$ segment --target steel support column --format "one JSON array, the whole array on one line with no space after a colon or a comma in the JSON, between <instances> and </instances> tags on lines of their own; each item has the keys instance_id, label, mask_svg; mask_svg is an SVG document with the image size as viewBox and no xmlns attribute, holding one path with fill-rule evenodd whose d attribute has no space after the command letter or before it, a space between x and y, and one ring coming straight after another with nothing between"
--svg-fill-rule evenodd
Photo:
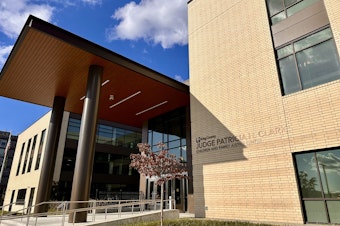
<instances>
[{"instance_id":1,"label":"steel support column","mask_svg":"<svg viewBox=\"0 0 340 226\"><path fill-rule=\"evenodd\" d=\"M56 96L54 99L52 111L49 125L46 143L44 154L44 157L42 161L41 170L41 175L37 191L36 204L42 203L50 200L50 197L53 179L54 169L56 156L57 152L60 133L63 115L65 103L65 97ZM34 208L34 213L40 213L47 212L49 206L45 205L39 205Z\"/></svg>"},{"instance_id":2,"label":"steel support column","mask_svg":"<svg viewBox=\"0 0 340 226\"><path fill-rule=\"evenodd\" d=\"M86 93L81 122L78 146L72 188L70 210L87 207L87 204L81 203L76 203L79 201L88 201L90 192L92 176L92 172L95 150L96 127L100 92L103 69L101 66L91 65L89 70ZM73 222L73 218L75 223L82 222L86 222L87 215L87 211L83 211L81 212L71 212L69 216L69 222Z\"/></svg>"}]
</instances>

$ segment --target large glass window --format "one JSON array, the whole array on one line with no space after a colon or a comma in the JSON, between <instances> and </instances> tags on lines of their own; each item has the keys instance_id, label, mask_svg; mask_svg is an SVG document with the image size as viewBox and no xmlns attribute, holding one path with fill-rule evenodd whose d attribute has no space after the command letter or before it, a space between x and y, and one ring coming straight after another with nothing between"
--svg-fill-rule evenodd
<instances>
[{"instance_id":1,"label":"large glass window","mask_svg":"<svg viewBox=\"0 0 340 226\"><path fill-rule=\"evenodd\" d=\"M158 144L161 143L165 145L170 154L174 154L184 162L188 161L187 160L186 145L186 125L185 108L179 109L160 116L153 119L149 120L148 127L149 131L148 132L148 142L152 147L153 152L159 151Z\"/></svg>"},{"instance_id":2,"label":"large glass window","mask_svg":"<svg viewBox=\"0 0 340 226\"><path fill-rule=\"evenodd\" d=\"M285 95L309 88L332 81L336 80L340 78L340 67L338 55L330 28L327 28L322 30L287 45L277 50L278 61L283 89Z\"/></svg>"},{"instance_id":3,"label":"large glass window","mask_svg":"<svg viewBox=\"0 0 340 226\"><path fill-rule=\"evenodd\" d=\"M128 176L134 175L138 175L137 171L130 169L129 164L130 164L130 160L129 155L122 155L110 153L105 153L97 152L95 153L94 166L94 173L99 174L119 175Z\"/></svg>"},{"instance_id":4,"label":"large glass window","mask_svg":"<svg viewBox=\"0 0 340 226\"><path fill-rule=\"evenodd\" d=\"M283 20L308 7L320 0L268 0L266 1L271 21L272 25L278 23Z\"/></svg>"},{"instance_id":5,"label":"large glass window","mask_svg":"<svg viewBox=\"0 0 340 226\"><path fill-rule=\"evenodd\" d=\"M96 139L96 143L101 144L105 144L119 147L123 147L132 149L136 149L137 144L141 142L141 132L134 131L126 129L113 127L113 126L101 124L98 124L97 129ZM67 136L68 139L72 139L79 140L80 125L81 121L78 119L70 118L68 127Z\"/></svg>"},{"instance_id":6,"label":"large glass window","mask_svg":"<svg viewBox=\"0 0 340 226\"><path fill-rule=\"evenodd\" d=\"M340 148L333 149L315 152L301 153L295 155L296 167L302 199L302 201L306 215L306 222L311 223L329 223L336 224L340 223L340 167Z\"/></svg>"}]
</instances>

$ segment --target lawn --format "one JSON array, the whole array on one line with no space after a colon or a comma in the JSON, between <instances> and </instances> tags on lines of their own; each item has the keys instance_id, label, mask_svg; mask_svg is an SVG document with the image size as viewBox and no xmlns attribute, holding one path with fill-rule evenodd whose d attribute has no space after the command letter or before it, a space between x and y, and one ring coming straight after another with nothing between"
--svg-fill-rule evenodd
<instances>
[{"instance_id":1,"label":"lawn","mask_svg":"<svg viewBox=\"0 0 340 226\"><path fill-rule=\"evenodd\" d=\"M217 220L213 220L199 219L189 218L191 219L185 218L187 219L168 220L164 220L163 225L164 226L271 226L273 225L265 224L258 224L246 222L229 222ZM160 225L160 221L155 221L153 222L143 222L131 224L127 224L123 226L158 226Z\"/></svg>"}]
</instances>

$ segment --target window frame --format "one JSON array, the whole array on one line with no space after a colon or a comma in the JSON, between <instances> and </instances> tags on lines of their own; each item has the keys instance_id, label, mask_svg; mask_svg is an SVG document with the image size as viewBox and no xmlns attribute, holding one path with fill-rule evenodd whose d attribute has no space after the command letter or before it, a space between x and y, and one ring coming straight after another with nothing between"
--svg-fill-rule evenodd
<instances>
[{"instance_id":1,"label":"window frame","mask_svg":"<svg viewBox=\"0 0 340 226\"><path fill-rule=\"evenodd\" d=\"M298 189L300 202L301 204L301 208L303 215L304 223L320 223L318 222L309 222L307 218L307 212L305 204L304 200L305 201L322 201L324 206L327 222L322 224L339 224L337 223L331 222L330 213L327 202L332 201L338 201L340 204L340 199L338 198L326 197L325 194L323 182L324 182L321 177L322 177L322 173L320 170L320 166L319 161L320 160L316 161L316 171L318 182L320 183L320 187L321 197L303 197L303 194L301 182L299 178L299 172L298 168L297 157L295 156L306 154L313 154L314 158L318 160L318 154L321 153L329 151L340 150L340 147L335 147L331 148L319 149L314 150L298 152L292 153L293 162L294 166L294 170Z\"/></svg>"},{"instance_id":2,"label":"window frame","mask_svg":"<svg viewBox=\"0 0 340 226\"><path fill-rule=\"evenodd\" d=\"M16 203L14 204L19 205L25 205L25 201L26 197L27 189L19 189L17 194Z\"/></svg>"},{"instance_id":3,"label":"window frame","mask_svg":"<svg viewBox=\"0 0 340 226\"><path fill-rule=\"evenodd\" d=\"M336 43L334 41L334 36L332 31L329 25L327 25L307 34L282 45L277 47L275 50L275 53L277 65L279 76L282 94L284 96L296 93L311 88L313 88L326 83L322 83L315 86L304 88L301 79L301 73L299 70L298 62L297 58L297 54L304 51L305 50L315 47L321 44L331 40L334 43L335 47L336 47ZM287 94L286 92L285 94L285 87L283 83L283 79L280 67L280 60L281 60L285 59L289 57L293 55L296 74L299 82L298 85L300 89L297 91L291 92ZM331 37L322 40L314 43L298 50L297 52L295 49L294 44L302 40L320 32L326 30L326 29L330 29L331 35ZM293 47L292 48L292 52L283 56L279 57L278 54L278 50L288 47L289 46ZM340 63L339 53L336 49L337 54L337 59ZM340 76L338 79L332 81L340 80Z\"/></svg>"},{"instance_id":4,"label":"window frame","mask_svg":"<svg viewBox=\"0 0 340 226\"><path fill-rule=\"evenodd\" d=\"M268 14L271 25L274 25L283 21L291 16L308 7L312 5L318 1L320 1L321 0L316 0L309 5L301 9L290 15L288 15L288 10L297 5L303 2L304 1L309 1L307 0L298 0L294 3L289 4L291 5L286 5L285 2L285 0L281 0L281 1L283 8L279 11L272 15L271 14L269 5L268 0L266 0L266 4L268 9ZM272 18L280 14L284 12L285 18L275 23L274 24Z\"/></svg>"}]
</instances>

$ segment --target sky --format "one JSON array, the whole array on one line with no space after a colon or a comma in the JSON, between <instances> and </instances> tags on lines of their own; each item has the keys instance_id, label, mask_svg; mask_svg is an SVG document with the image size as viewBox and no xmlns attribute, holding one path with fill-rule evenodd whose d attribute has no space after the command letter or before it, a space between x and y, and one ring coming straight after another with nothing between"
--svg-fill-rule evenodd
<instances>
[{"instance_id":1,"label":"sky","mask_svg":"<svg viewBox=\"0 0 340 226\"><path fill-rule=\"evenodd\" d=\"M174 79L181 81L187 80L189 75L188 63L187 12L187 0L60 0L0 0L0 70L1 70L29 15L33 15L88 40L141 64ZM44 107L6 98L0 96L0 131L8 131L18 135L51 109Z\"/></svg>"}]
</instances>

